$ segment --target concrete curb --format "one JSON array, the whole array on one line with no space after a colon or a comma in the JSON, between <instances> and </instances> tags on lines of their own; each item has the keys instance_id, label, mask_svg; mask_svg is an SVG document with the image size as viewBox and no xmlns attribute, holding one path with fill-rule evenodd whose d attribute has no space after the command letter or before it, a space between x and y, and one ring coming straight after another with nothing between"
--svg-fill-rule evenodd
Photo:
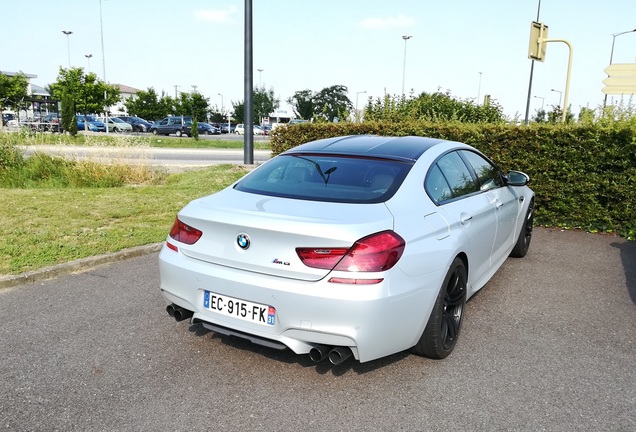
<instances>
[{"instance_id":1,"label":"concrete curb","mask_svg":"<svg viewBox=\"0 0 636 432\"><path fill-rule=\"evenodd\" d=\"M64 263L17 275L12 275L0 276L0 289L12 287L17 285L49 279L64 275L86 271L97 266L130 258L158 252L164 244L161 242L127 249L117 252L80 259L66 263Z\"/></svg>"}]
</instances>

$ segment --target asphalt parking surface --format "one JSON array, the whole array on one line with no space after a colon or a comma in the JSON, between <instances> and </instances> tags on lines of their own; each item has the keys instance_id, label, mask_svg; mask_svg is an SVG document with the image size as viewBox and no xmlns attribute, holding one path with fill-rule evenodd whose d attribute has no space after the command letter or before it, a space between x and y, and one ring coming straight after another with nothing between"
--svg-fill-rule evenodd
<instances>
[{"instance_id":1,"label":"asphalt parking surface","mask_svg":"<svg viewBox=\"0 0 636 432\"><path fill-rule=\"evenodd\" d=\"M468 303L463 332L453 355L442 361L429 360L404 352L363 365L351 359L338 366L311 362L307 357L266 349L238 340L221 337L186 322L176 323L165 314L165 304L160 295L156 252L96 266L79 273L57 275L54 279L25 283L0 290L2 354L0 361L0 429L22 431L207 430L238 431L277 430L382 431L475 430L636 431L636 243L605 235L537 228L529 254L525 259L509 259L486 287Z\"/></svg>"}]
</instances>

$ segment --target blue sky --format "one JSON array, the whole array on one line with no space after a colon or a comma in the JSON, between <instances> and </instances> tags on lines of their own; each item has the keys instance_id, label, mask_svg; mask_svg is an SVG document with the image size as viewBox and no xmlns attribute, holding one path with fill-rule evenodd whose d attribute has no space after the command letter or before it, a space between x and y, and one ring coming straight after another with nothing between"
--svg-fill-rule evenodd
<instances>
[{"instance_id":1,"label":"blue sky","mask_svg":"<svg viewBox=\"0 0 636 432\"><path fill-rule=\"evenodd\" d=\"M458 98L481 98L488 93L501 104L507 116L524 118L530 69L527 53L531 20L536 20L538 0L390 0L253 0L254 65L254 85L263 84L284 101L296 91L307 89L317 91L335 84L348 86L350 99L361 107L368 98L401 93L403 81L407 92L446 90ZM100 0L31 0L27 2L0 0L0 70L38 74L33 83L43 86L55 81L60 66L68 67L68 51L72 65L89 69L102 77L105 63L106 81L146 90L150 86L159 92L192 91L194 86L216 106L243 100L243 46L244 0L101 0L105 54L102 58L100 30ZM608 66L613 34L636 28L636 0L541 0L540 20L549 26L549 38L567 39L574 47L569 100L576 115L583 105L594 109L603 103L604 69ZM565 91L568 51L564 43L550 43L545 63L535 62L531 113L544 104L546 110L559 103L560 94L551 90ZM636 63L636 31L615 38L613 63ZM404 34L413 36L406 43L406 68ZM62 30L73 31L67 40Z\"/></svg>"}]
</instances>

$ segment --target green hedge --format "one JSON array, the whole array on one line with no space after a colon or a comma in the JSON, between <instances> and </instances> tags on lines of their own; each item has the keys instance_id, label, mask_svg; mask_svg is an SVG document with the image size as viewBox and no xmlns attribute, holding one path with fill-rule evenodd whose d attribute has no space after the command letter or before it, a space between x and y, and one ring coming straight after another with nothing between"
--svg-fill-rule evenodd
<instances>
[{"instance_id":1,"label":"green hedge","mask_svg":"<svg viewBox=\"0 0 636 432\"><path fill-rule=\"evenodd\" d=\"M631 240L636 239L636 129L628 124L618 123L608 126L592 125L535 125L529 126L419 122L400 123L378 122L348 123L311 123L277 128L272 133L271 144L274 155L303 143L318 139L338 136L368 134L387 136L426 136L464 142L477 148L490 157L502 170L519 169L530 175L532 187L536 194L536 222L540 225L582 229L591 232L615 232Z\"/></svg>"}]
</instances>

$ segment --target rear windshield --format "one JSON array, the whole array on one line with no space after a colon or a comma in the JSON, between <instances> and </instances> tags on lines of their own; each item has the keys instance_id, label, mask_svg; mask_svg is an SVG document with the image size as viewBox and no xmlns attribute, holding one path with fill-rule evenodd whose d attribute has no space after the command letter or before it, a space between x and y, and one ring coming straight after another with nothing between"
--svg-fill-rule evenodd
<instances>
[{"instance_id":1,"label":"rear windshield","mask_svg":"<svg viewBox=\"0 0 636 432\"><path fill-rule=\"evenodd\" d=\"M412 165L407 163L384 159L334 155L294 154L278 156L251 173L238 182L234 189L246 192L271 196L317 201L352 203L377 203L386 201L397 191Z\"/></svg>"}]
</instances>

